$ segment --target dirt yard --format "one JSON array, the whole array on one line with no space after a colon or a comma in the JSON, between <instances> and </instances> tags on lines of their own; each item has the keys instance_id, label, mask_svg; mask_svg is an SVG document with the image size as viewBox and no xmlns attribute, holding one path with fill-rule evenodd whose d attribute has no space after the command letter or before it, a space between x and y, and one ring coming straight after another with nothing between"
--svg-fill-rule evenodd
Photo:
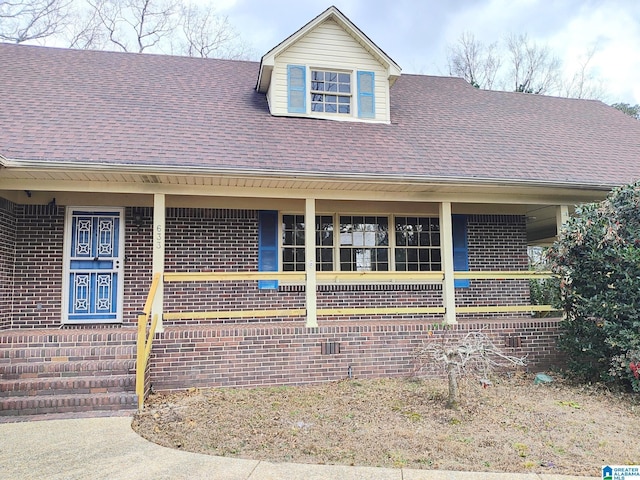
<instances>
[{"instance_id":1,"label":"dirt yard","mask_svg":"<svg viewBox=\"0 0 640 480\"><path fill-rule=\"evenodd\" d=\"M382 467L505 472L527 472L599 476L603 464L640 464L640 399L638 395L612 393L602 388L571 386L557 377L552 384L533 385L533 375L521 374L496 380L486 390L475 384L465 383L461 391L465 398L459 411L445 409L446 383L442 381L401 379L363 380L356 379L314 386L192 390L188 392L152 395L143 413L134 418L134 429L142 436L161 445L206 454L284 462L378 466Z\"/></svg>"}]
</instances>

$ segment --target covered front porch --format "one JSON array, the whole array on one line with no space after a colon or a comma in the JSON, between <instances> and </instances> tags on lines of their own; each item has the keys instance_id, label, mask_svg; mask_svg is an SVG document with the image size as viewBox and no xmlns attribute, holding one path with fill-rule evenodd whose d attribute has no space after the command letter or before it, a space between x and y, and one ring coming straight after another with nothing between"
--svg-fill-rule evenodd
<instances>
[{"instance_id":1,"label":"covered front porch","mask_svg":"<svg viewBox=\"0 0 640 480\"><path fill-rule=\"evenodd\" d=\"M551 306L531 305L527 280L544 274L528 271L527 244L550 239L576 199L588 197L584 192L490 186L428 185L408 182L340 181L172 174L152 175L140 173L5 169L0 184L2 199L2 248L3 301L0 307L0 327L8 332L29 330L36 342L18 342L2 357L15 364L53 329L80 339L84 335L126 336L126 350L77 353L78 361L119 356L137 364L137 394L140 402L148 389L314 382L357 376L405 375L411 371L411 351L432 331L464 332L473 327L492 332L499 344L526 353L540 365L558 360L553 347L558 321L531 317L533 312L548 312ZM119 288L83 297L73 282L73 262L81 258L70 250L80 244L76 225L89 218L98 223L108 217L119 226L108 242L121 241L117 258L108 249L94 258L90 245L85 256L116 275ZM71 298L113 300L115 318L82 317ZM56 340L42 362L63 362L75 355L71 352L55 354ZM130 334L137 337L136 353L131 352ZM88 266L79 262L77 276ZM465 226L456 233L456 222Z\"/></svg>"}]
</instances>

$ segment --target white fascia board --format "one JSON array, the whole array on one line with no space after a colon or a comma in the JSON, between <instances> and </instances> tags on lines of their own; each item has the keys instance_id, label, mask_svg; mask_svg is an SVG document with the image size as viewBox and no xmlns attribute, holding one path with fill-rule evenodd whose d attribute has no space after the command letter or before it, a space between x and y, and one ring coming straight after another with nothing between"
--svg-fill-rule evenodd
<instances>
[{"instance_id":1,"label":"white fascia board","mask_svg":"<svg viewBox=\"0 0 640 480\"><path fill-rule=\"evenodd\" d=\"M608 191L620 185L600 183L572 183L563 181L512 179L489 177L463 177L443 176L439 177L418 175L406 176L360 173L311 172L282 170L264 170L217 168L183 165L114 164L110 163L94 164L70 161L22 160L2 158L4 168L12 168L28 170L51 170L113 173L144 174L190 176L220 176L293 179L297 180L348 181L375 183L404 183L416 185L424 184L449 186L453 185L466 186L525 187L550 188L560 188L574 190L583 189L599 191Z\"/></svg>"}]
</instances>

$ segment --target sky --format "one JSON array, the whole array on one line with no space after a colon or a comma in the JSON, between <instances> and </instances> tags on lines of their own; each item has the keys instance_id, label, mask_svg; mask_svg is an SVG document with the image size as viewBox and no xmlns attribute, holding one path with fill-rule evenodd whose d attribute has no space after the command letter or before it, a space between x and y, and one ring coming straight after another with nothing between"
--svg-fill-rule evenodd
<instances>
[{"instance_id":1,"label":"sky","mask_svg":"<svg viewBox=\"0 0 640 480\"><path fill-rule=\"evenodd\" d=\"M226 15L243 40L251 46L257 59L333 4L402 68L402 72L435 75L448 75L447 48L457 42L463 32L471 32L476 39L487 44L501 40L508 34L525 34L541 45L547 45L562 60L567 72L576 71L590 49L595 48L595 53L590 62L591 72L601 82L605 96L601 99L608 103L640 104L640 0L336 0L324 2L301 0L213 0L218 14Z\"/></svg>"}]
</instances>

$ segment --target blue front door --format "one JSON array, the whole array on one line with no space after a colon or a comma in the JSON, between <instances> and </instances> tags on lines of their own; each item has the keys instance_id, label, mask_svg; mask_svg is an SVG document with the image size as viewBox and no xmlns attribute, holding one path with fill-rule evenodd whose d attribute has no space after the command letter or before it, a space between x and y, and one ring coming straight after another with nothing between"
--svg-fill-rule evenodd
<instances>
[{"instance_id":1,"label":"blue front door","mask_svg":"<svg viewBox=\"0 0 640 480\"><path fill-rule=\"evenodd\" d=\"M121 295L122 287L121 269L123 261L122 250L122 209L103 209L99 210L69 209L67 216L67 250L66 260L68 268L66 295L66 323L101 323L122 321Z\"/></svg>"}]
</instances>

